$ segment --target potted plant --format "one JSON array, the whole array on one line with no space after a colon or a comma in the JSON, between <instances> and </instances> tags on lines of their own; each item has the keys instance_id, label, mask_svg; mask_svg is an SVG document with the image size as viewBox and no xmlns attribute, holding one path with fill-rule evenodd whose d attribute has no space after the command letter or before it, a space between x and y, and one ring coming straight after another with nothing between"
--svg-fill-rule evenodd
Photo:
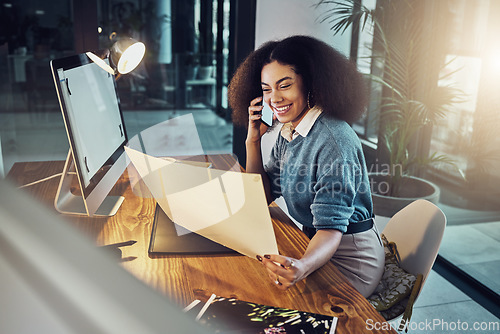
<instances>
[{"instance_id":1,"label":"potted plant","mask_svg":"<svg viewBox=\"0 0 500 334\"><path fill-rule=\"evenodd\" d=\"M369 9L355 0L321 1L316 5L333 5L321 20L328 20L333 23L332 29L335 34L343 32L350 26L358 27L362 30L370 27L373 38L370 60L372 72L369 76L372 100L378 98L379 142L377 156L381 173L370 174L375 213L384 216L391 216L409 203L419 198L425 198L437 204L439 197L439 188L434 184L420 177L427 166L440 163L454 165L449 157L426 151L422 144L429 137L434 123L439 120L445 118L450 106L461 100L461 92L450 84L442 84L452 73L440 77L442 70L446 65L438 43L445 43L429 36L433 32L426 32L421 15L419 4L398 0L389 0L377 1L376 9ZM377 90L381 94L377 98Z\"/></svg>"}]
</instances>

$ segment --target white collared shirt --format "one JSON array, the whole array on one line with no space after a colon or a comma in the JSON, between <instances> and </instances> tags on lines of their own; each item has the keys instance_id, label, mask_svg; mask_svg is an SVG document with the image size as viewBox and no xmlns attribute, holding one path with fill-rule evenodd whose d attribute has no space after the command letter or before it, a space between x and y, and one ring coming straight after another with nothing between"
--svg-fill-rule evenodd
<instances>
[{"instance_id":1,"label":"white collared shirt","mask_svg":"<svg viewBox=\"0 0 500 334\"><path fill-rule=\"evenodd\" d=\"M307 113L304 117L299 123L294 130L291 122L283 124L281 131L281 136L289 142L301 135L302 137L306 137L309 132L314 124L316 120L322 112L320 108L312 107Z\"/></svg>"}]
</instances>

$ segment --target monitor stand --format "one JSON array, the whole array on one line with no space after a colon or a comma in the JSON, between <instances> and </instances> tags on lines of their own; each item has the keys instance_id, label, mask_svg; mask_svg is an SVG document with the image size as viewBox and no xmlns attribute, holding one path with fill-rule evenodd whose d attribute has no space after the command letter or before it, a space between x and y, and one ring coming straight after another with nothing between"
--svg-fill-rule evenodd
<instances>
[{"instance_id":1,"label":"monitor stand","mask_svg":"<svg viewBox=\"0 0 500 334\"><path fill-rule=\"evenodd\" d=\"M79 190L80 195L72 194L71 187L74 177L77 173L74 163L72 151L70 149L67 157L60 181L57 191L54 203L56 210L61 213L74 215L97 216L111 216L115 215L124 200L124 196L105 196L99 208L94 212L90 212L86 201L83 195L83 191L80 184Z\"/></svg>"}]
</instances>

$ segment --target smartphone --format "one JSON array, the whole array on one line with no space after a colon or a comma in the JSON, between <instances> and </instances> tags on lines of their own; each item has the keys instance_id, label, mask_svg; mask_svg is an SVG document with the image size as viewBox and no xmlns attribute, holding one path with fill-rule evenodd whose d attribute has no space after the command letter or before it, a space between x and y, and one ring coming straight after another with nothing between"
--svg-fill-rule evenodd
<instances>
[{"instance_id":1,"label":"smartphone","mask_svg":"<svg viewBox=\"0 0 500 334\"><path fill-rule=\"evenodd\" d=\"M273 123L273 116L274 114L270 106L266 103L265 103L263 99L262 104L263 104L262 115L261 120L266 126L271 127Z\"/></svg>"}]
</instances>

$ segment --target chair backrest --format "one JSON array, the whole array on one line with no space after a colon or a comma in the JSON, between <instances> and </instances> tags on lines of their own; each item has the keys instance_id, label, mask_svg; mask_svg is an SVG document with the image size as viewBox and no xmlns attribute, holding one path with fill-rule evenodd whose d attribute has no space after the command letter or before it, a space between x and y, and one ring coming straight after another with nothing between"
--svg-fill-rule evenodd
<instances>
[{"instance_id":1,"label":"chair backrest","mask_svg":"<svg viewBox=\"0 0 500 334\"><path fill-rule=\"evenodd\" d=\"M389 241L395 242L401 259L401 267L413 275L423 274L423 285L433 265L437 255L444 232L446 223L446 218L443 212L434 204L426 200L416 200L402 209L393 216L384 228L383 233Z\"/></svg>"}]
</instances>

